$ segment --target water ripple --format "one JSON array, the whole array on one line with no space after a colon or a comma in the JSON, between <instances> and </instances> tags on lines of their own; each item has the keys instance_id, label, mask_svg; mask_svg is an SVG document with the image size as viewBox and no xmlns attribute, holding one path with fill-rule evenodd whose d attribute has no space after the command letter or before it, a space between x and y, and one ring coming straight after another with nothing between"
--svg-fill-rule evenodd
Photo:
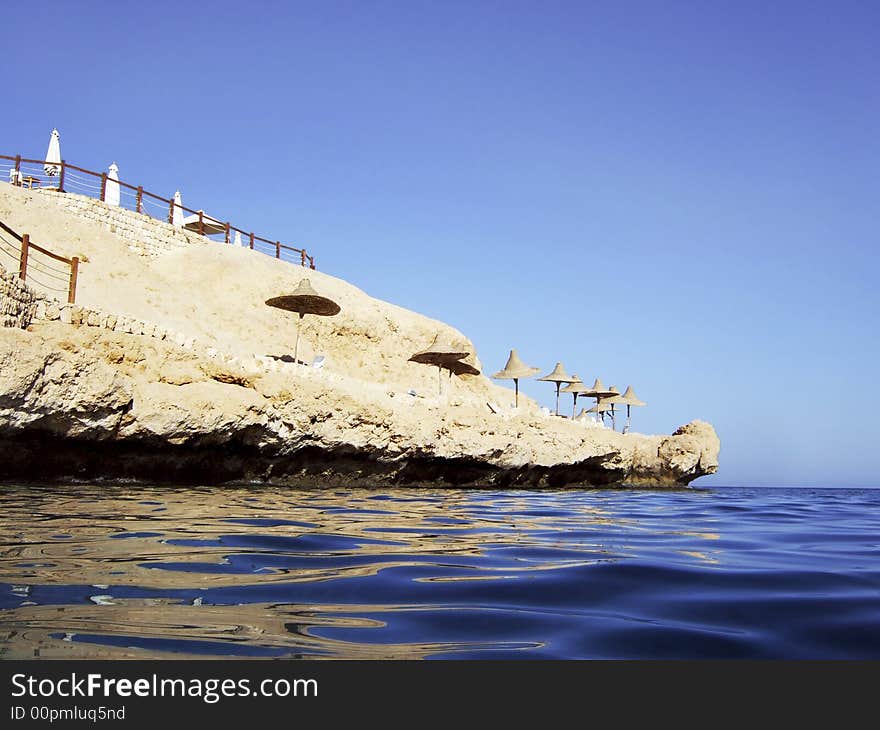
<instances>
[{"instance_id":1,"label":"water ripple","mask_svg":"<svg viewBox=\"0 0 880 730\"><path fill-rule=\"evenodd\" d=\"M211 489L80 486L4 486L0 492L0 655L11 657L567 658L880 658L880 490L736 489L665 491L296 490L268 487Z\"/></svg>"}]
</instances>

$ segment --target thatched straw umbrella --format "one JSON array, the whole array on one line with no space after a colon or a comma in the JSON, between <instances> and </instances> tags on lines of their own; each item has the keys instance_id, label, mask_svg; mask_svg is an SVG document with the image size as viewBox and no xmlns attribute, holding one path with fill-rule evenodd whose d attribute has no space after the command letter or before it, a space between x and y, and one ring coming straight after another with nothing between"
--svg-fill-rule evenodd
<instances>
[{"instance_id":1,"label":"thatched straw umbrella","mask_svg":"<svg viewBox=\"0 0 880 730\"><path fill-rule=\"evenodd\" d=\"M566 387L561 389L561 392L572 393L573 397L573 401L572 418L574 419L575 414L577 397L589 389L575 373L572 377L572 382Z\"/></svg>"},{"instance_id":2,"label":"thatched straw umbrella","mask_svg":"<svg viewBox=\"0 0 880 730\"><path fill-rule=\"evenodd\" d=\"M591 388L587 388L582 394L583 396L595 398L597 406L603 398L607 398L615 396L617 392L607 389L599 378L597 378Z\"/></svg>"},{"instance_id":3,"label":"thatched straw umbrella","mask_svg":"<svg viewBox=\"0 0 880 730\"><path fill-rule=\"evenodd\" d=\"M620 391L614 385L608 387L609 391L614 393L616 395L602 399L602 403L610 405L610 414L612 422L612 426L613 430L616 430L615 408L615 398L620 396Z\"/></svg>"},{"instance_id":4,"label":"thatched straw umbrella","mask_svg":"<svg viewBox=\"0 0 880 730\"><path fill-rule=\"evenodd\" d=\"M647 405L636 396L630 384L627 388L623 395L615 397L614 402L621 404L625 404L627 407L627 418L623 433L627 433L630 427L631 406L643 407Z\"/></svg>"},{"instance_id":5,"label":"thatched straw umbrella","mask_svg":"<svg viewBox=\"0 0 880 730\"><path fill-rule=\"evenodd\" d=\"M559 401L560 387L562 383L570 384L576 382L566 372L564 367L561 362L557 362L553 371L547 375L537 379L540 381L553 382L556 386L556 408L555 412L558 417L559 414Z\"/></svg>"},{"instance_id":6,"label":"thatched straw umbrella","mask_svg":"<svg viewBox=\"0 0 880 730\"><path fill-rule=\"evenodd\" d=\"M306 277L300 281L296 290L291 294L268 299L265 303L270 306L298 313L299 317L297 323L294 357L294 361L297 362L299 339L301 326L300 322L307 313L320 316L334 316L341 311L340 306L334 301L317 293L311 286L309 281Z\"/></svg>"},{"instance_id":7,"label":"thatched straw umbrella","mask_svg":"<svg viewBox=\"0 0 880 730\"><path fill-rule=\"evenodd\" d=\"M518 407L518 383L520 378L526 378L531 377L540 372L539 368L527 366L520 359L515 349L512 349L505 368L492 376L495 379L512 379L515 384L515 406Z\"/></svg>"},{"instance_id":8,"label":"thatched straw umbrella","mask_svg":"<svg viewBox=\"0 0 880 730\"><path fill-rule=\"evenodd\" d=\"M474 366L464 361L456 361L443 366L449 371L450 378L454 375L460 376L463 375L479 375L481 371Z\"/></svg>"},{"instance_id":9,"label":"thatched straw umbrella","mask_svg":"<svg viewBox=\"0 0 880 730\"><path fill-rule=\"evenodd\" d=\"M467 365L459 362L470 354L467 349L454 345L439 332L433 339L430 345L424 349L412 355L408 360L417 363L432 365L438 367L438 396L442 389L441 379L443 367L451 370L456 364Z\"/></svg>"},{"instance_id":10,"label":"thatched straw umbrella","mask_svg":"<svg viewBox=\"0 0 880 730\"><path fill-rule=\"evenodd\" d=\"M585 414L598 414L604 425L605 414L611 412L612 405L605 400L599 401L599 403L584 411Z\"/></svg>"}]
</instances>

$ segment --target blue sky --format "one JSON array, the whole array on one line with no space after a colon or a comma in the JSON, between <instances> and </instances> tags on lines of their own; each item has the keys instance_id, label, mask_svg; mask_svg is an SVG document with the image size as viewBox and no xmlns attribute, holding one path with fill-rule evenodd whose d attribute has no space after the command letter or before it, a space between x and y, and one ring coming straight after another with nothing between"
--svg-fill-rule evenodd
<instances>
[{"instance_id":1,"label":"blue sky","mask_svg":"<svg viewBox=\"0 0 880 730\"><path fill-rule=\"evenodd\" d=\"M558 359L583 378L633 388L650 406L635 413L637 430L661 434L695 417L714 423L722 439L721 472L698 483L878 485L873 448L880 442L877 317L880 60L876 43L880 5L868 2L214 2L210 13L180 2L117 2L9 4L3 10L4 39L22 53L5 54L1 153L42 156L52 127L59 127L65 159L94 170L117 160L121 178L167 196L180 187L186 203L273 238L307 246L321 268L387 300L452 323L472 338L488 373L501 368L511 347L547 373ZM552 385L526 381L522 390L550 405Z\"/></svg>"}]
</instances>

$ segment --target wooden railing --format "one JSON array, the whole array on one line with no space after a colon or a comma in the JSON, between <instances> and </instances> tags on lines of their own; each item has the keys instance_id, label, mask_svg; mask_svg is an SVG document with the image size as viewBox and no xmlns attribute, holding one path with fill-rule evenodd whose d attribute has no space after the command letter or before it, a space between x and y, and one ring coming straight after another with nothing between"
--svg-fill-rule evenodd
<instances>
[{"instance_id":1,"label":"wooden railing","mask_svg":"<svg viewBox=\"0 0 880 730\"><path fill-rule=\"evenodd\" d=\"M19 278L26 283L30 272L31 283L36 283L42 288L56 292L63 293L66 285L67 302L71 304L75 303L78 272L80 260L78 257L66 258L58 255L30 241L29 234L19 234L0 221L0 230L18 242L18 268ZM39 261L32 257L34 253L42 255L53 261L67 265L69 270L65 271L44 261ZM13 256L8 247L11 241L0 233L0 244L5 242L6 246L0 245L0 251Z\"/></svg>"},{"instance_id":2,"label":"wooden railing","mask_svg":"<svg viewBox=\"0 0 880 730\"><path fill-rule=\"evenodd\" d=\"M167 199L126 182L111 180L120 188L120 208L124 198L135 212L173 223L176 211L198 216L194 231L203 236L224 234L224 243L232 243L235 233L241 234L243 244L254 250L285 260L296 262L315 270L314 258L304 249L255 235L254 231L246 231L227 222L222 222L200 210L194 210L182 205L176 205L173 198ZM79 167L63 160L59 163L24 158L19 155L14 156L0 155L0 159L12 163L5 166L8 181L20 187L52 189L61 192L70 192L88 195L106 202L108 175ZM57 174L51 176L45 172L45 167L53 167Z\"/></svg>"}]
</instances>

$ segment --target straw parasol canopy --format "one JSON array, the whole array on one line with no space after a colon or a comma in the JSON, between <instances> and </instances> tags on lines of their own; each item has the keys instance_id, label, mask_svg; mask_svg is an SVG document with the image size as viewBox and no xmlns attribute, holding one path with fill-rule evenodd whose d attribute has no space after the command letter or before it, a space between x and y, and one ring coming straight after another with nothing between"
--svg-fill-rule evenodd
<instances>
[{"instance_id":1,"label":"straw parasol canopy","mask_svg":"<svg viewBox=\"0 0 880 730\"><path fill-rule=\"evenodd\" d=\"M292 294L275 297L266 301L267 305L299 313L301 317L306 314L312 314L322 316L332 316L338 314L341 310L340 306L334 301L317 293L311 285L309 278L303 278Z\"/></svg>"},{"instance_id":2,"label":"straw parasol canopy","mask_svg":"<svg viewBox=\"0 0 880 730\"><path fill-rule=\"evenodd\" d=\"M413 354L409 359L409 361L425 364L429 364L438 366L442 366L448 363L458 361L466 357L470 354L465 348L455 346L446 338L442 334L438 333L426 348Z\"/></svg>"},{"instance_id":3,"label":"straw parasol canopy","mask_svg":"<svg viewBox=\"0 0 880 730\"><path fill-rule=\"evenodd\" d=\"M639 399L635 394L631 385L629 385L621 398L620 402L630 406L638 406L640 407L648 405Z\"/></svg>"},{"instance_id":4,"label":"straw parasol canopy","mask_svg":"<svg viewBox=\"0 0 880 730\"><path fill-rule=\"evenodd\" d=\"M559 416L559 399L560 387L562 383L566 383L570 384L576 382L566 372L564 367L561 362L557 362L553 371L547 375L537 379L540 381L552 382L556 384L556 415Z\"/></svg>"},{"instance_id":5,"label":"straw parasol canopy","mask_svg":"<svg viewBox=\"0 0 880 730\"><path fill-rule=\"evenodd\" d=\"M57 129L53 129L50 135L50 139L46 155L44 169L45 174L50 177L57 177L60 173L62 160L60 150L60 136Z\"/></svg>"},{"instance_id":6,"label":"straw parasol canopy","mask_svg":"<svg viewBox=\"0 0 880 730\"><path fill-rule=\"evenodd\" d=\"M606 402L600 402L599 404L595 405L588 409L583 412L587 413L602 413L609 412L612 407L610 403Z\"/></svg>"},{"instance_id":7,"label":"straw parasol canopy","mask_svg":"<svg viewBox=\"0 0 880 730\"><path fill-rule=\"evenodd\" d=\"M480 375L480 370L474 366L464 361L455 361L442 366L448 370L450 381L453 375L459 376L466 375Z\"/></svg>"},{"instance_id":8,"label":"straw parasol canopy","mask_svg":"<svg viewBox=\"0 0 880 730\"><path fill-rule=\"evenodd\" d=\"M582 394L589 389L575 373L572 377L572 382L566 387L561 389L561 392L572 393L573 397L572 419L575 415L576 403L578 395Z\"/></svg>"},{"instance_id":9,"label":"straw parasol canopy","mask_svg":"<svg viewBox=\"0 0 880 730\"><path fill-rule=\"evenodd\" d=\"M120 190L118 173L119 169L116 163L114 162L109 166L108 170L104 193L104 203L118 207L120 204Z\"/></svg>"},{"instance_id":10,"label":"straw parasol canopy","mask_svg":"<svg viewBox=\"0 0 880 730\"><path fill-rule=\"evenodd\" d=\"M583 396L595 398L597 404L604 398L613 397L619 393L618 391L611 391L605 387L600 378L596 378L592 387L582 393Z\"/></svg>"},{"instance_id":11,"label":"straw parasol canopy","mask_svg":"<svg viewBox=\"0 0 880 730\"><path fill-rule=\"evenodd\" d=\"M613 400L614 403L627 405L627 421L622 433L626 433L630 427L631 406L643 407L647 405L636 396L630 384L627 388L622 396L616 396Z\"/></svg>"},{"instance_id":12,"label":"straw parasol canopy","mask_svg":"<svg viewBox=\"0 0 880 730\"><path fill-rule=\"evenodd\" d=\"M444 334L438 333L434 337L430 345L410 357L408 361L430 365L438 366L438 396L443 388L441 384L442 368L449 368L451 373L454 366L471 353L467 349L454 345Z\"/></svg>"},{"instance_id":13,"label":"straw parasol canopy","mask_svg":"<svg viewBox=\"0 0 880 730\"><path fill-rule=\"evenodd\" d=\"M585 411L588 414L597 414L599 422L604 426L606 414L610 413L612 406L607 401L603 400ZM612 427L613 425L613 419L612 421Z\"/></svg>"},{"instance_id":14,"label":"straw parasol canopy","mask_svg":"<svg viewBox=\"0 0 880 730\"><path fill-rule=\"evenodd\" d=\"M449 371L451 377L454 375L480 375L480 370L474 366L464 361L454 361L445 366Z\"/></svg>"},{"instance_id":15,"label":"straw parasol canopy","mask_svg":"<svg viewBox=\"0 0 880 730\"><path fill-rule=\"evenodd\" d=\"M596 378L592 387L587 390L583 395L590 397L594 397L598 399L603 398L609 398L619 394L619 391L609 389L605 387L600 378Z\"/></svg>"},{"instance_id":16,"label":"straw parasol canopy","mask_svg":"<svg viewBox=\"0 0 880 730\"><path fill-rule=\"evenodd\" d=\"M541 371L539 368L527 366L519 357L515 349L512 348L505 368L493 375L493 379L512 379L515 384L515 406L518 407L518 382L520 378L525 378L532 377Z\"/></svg>"},{"instance_id":17,"label":"straw parasol canopy","mask_svg":"<svg viewBox=\"0 0 880 730\"><path fill-rule=\"evenodd\" d=\"M615 398L620 396L620 391L614 385L608 387L609 391L614 393L616 395L601 399L603 403L610 405L610 412L612 423L612 428L616 431L615 404Z\"/></svg>"},{"instance_id":18,"label":"straw parasol canopy","mask_svg":"<svg viewBox=\"0 0 880 730\"><path fill-rule=\"evenodd\" d=\"M341 311L340 306L334 301L317 293L312 287L307 277L300 281L298 286L292 294L280 296L268 299L265 303L270 306L298 313L301 321L307 313L322 316L334 316ZM297 360L300 328L298 320L294 356L294 360Z\"/></svg>"}]
</instances>

